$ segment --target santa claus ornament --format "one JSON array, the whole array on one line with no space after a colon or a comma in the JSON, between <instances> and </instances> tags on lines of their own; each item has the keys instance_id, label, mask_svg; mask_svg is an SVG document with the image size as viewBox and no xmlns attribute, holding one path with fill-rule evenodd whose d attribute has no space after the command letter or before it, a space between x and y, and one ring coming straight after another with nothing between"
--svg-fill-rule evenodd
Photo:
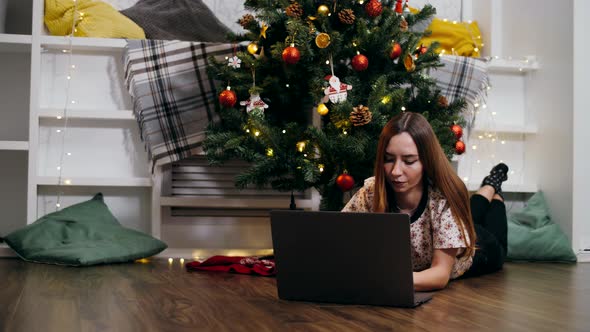
<instances>
[{"instance_id":1,"label":"santa claus ornament","mask_svg":"<svg viewBox=\"0 0 590 332\"><path fill-rule=\"evenodd\" d=\"M342 83L338 77L334 75L329 75L324 79L327 79L330 85L324 89L324 94L325 92L326 97L324 97L324 102L326 102L328 98L332 103L339 103L343 102L347 100L347 91L352 90L352 85L346 84L347 83Z\"/></svg>"},{"instance_id":2,"label":"santa claus ornament","mask_svg":"<svg viewBox=\"0 0 590 332\"><path fill-rule=\"evenodd\" d=\"M246 106L246 110L248 114L263 116L264 112L264 110L268 108L269 106L261 99L259 94L257 93L252 93L248 99L240 102L241 107L242 106Z\"/></svg>"}]
</instances>

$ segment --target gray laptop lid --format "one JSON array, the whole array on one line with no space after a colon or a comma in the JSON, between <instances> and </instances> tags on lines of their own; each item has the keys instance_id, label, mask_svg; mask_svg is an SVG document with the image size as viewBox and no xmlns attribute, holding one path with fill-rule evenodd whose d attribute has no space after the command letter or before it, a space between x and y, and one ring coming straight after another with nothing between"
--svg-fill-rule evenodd
<instances>
[{"instance_id":1,"label":"gray laptop lid","mask_svg":"<svg viewBox=\"0 0 590 332\"><path fill-rule=\"evenodd\" d=\"M409 216L405 214L320 212L285 210L272 210L271 215L271 230L277 273L277 285L279 298L290 300L413 307L431 298L430 294L421 294L420 298L415 298L413 283L410 242L410 227Z\"/></svg>"}]
</instances>

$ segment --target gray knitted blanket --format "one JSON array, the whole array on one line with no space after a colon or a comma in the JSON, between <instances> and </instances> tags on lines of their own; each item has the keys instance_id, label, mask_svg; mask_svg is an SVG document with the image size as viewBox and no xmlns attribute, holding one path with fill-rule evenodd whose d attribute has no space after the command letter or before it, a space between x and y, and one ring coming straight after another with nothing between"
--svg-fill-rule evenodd
<instances>
[{"instance_id":1,"label":"gray knitted blanket","mask_svg":"<svg viewBox=\"0 0 590 332\"><path fill-rule=\"evenodd\" d=\"M211 10L200 0L141 0L132 7L122 10L121 13L131 19L142 28L143 28L148 39L169 40L177 40L207 42L222 42L227 41L226 35L230 33L230 29L217 19Z\"/></svg>"}]
</instances>

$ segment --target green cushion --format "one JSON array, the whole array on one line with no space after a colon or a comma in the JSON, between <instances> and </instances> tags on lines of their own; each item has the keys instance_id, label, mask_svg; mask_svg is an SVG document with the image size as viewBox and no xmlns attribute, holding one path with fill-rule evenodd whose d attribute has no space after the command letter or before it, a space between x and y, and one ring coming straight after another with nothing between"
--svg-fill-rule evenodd
<instances>
[{"instance_id":1,"label":"green cushion","mask_svg":"<svg viewBox=\"0 0 590 332\"><path fill-rule=\"evenodd\" d=\"M165 243L141 232L123 227L112 214L104 202L102 194L98 193L90 200L77 204L56 212L46 215L33 223L6 236L4 240L20 257L27 261L65 265L84 266L108 263L126 262L155 255L168 247Z\"/></svg>"},{"instance_id":2,"label":"green cushion","mask_svg":"<svg viewBox=\"0 0 590 332\"><path fill-rule=\"evenodd\" d=\"M525 207L521 211L513 212L508 214L508 249L507 258L513 260L546 261L576 261L576 256L573 251L570 241L557 224L553 223L551 219L548 207L542 192L537 192L528 201Z\"/></svg>"}]
</instances>

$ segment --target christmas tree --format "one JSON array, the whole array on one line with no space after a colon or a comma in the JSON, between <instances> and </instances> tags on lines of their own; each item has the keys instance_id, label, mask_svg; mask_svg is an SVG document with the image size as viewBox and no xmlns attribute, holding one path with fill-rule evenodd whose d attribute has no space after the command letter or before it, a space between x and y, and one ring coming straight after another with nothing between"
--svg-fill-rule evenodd
<instances>
[{"instance_id":1,"label":"christmas tree","mask_svg":"<svg viewBox=\"0 0 590 332\"><path fill-rule=\"evenodd\" d=\"M391 117L403 111L419 112L428 119L449 159L455 151L456 136L450 128L454 124L463 125L459 113L464 105L461 100L449 104L436 88L434 80L426 74L427 69L441 66L434 44L427 48L419 44L424 31L414 31L414 26L435 14L435 9L428 5L413 15L402 1L302 0L245 0L245 7L252 13L242 17L239 22L249 32L234 39L251 41L246 50L236 49L236 54L225 63L212 62L211 74L222 83L219 96L220 121L210 126L205 144L208 159L214 165L235 158L250 162L250 167L236 177L236 186L242 188L251 185L285 191L302 191L311 187L316 187L322 196L321 210L340 210L343 205L343 192L363 184L364 179L372 175L378 137L382 128ZM322 119L313 125L313 111Z\"/></svg>"}]
</instances>

